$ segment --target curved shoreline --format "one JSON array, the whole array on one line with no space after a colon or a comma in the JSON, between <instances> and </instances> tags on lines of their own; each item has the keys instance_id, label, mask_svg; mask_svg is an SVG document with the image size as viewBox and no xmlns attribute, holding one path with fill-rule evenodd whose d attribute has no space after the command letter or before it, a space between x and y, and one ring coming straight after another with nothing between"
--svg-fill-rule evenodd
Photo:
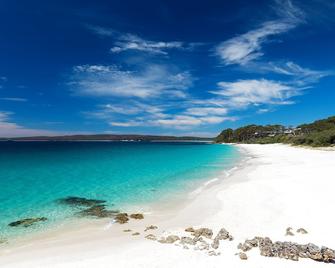
<instances>
[{"instance_id":1,"label":"curved shoreline","mask_svg":"<svg viewBox=\"0 0 335 268\"><path fill-rule=\"evenodd\" d=\"M335 152L309 150L281 145L237 145L250 153L250 158L228 178L212 183L178 210L172 209L146 215L143 221L133 221L126 225L114 225L110 228L106 228L106 223L88 225L82 228L75 228L69 233L54 233L22 248L10 248L7 252L1 251L0 265L6 267L111 267L180 267L240 267L244 266L249 267L329 267L327 263L320 263L305 259L295 262L274 258L266 258L259 255L256 250L251 252L248 260L242 264L240 259L234 255L237 251L237 244L245 239L258 235L267 236L281 241L310 242L335 248L335 240L331 235L335 220L328 212L335 199L332 190L334 186L332 175L335 171L334 163ZM182 235L185 228L191 226L212 228L215 233L224 226L235 237L235 241L222 243L222 256L212 257L199 251L187 250L144 239L144 228L152 223L160 228L152 233L157 235L176 234ZM296 228L304 227L310 232L306 235L285 236L285 229L289 226ZM136 237L121 231L129 228L142 234ZM310 216L311 211L317 211L319 216Z\"/></svg>"}]
</instances>

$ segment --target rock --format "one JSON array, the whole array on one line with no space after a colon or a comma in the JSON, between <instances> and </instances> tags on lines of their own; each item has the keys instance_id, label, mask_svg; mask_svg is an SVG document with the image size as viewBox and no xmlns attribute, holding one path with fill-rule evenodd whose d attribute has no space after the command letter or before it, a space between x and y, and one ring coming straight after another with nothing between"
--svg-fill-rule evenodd
<instances>
[{"instance_id":1,"label":"rock","mask_svg":"<svg viewBox=\"0 0 335 268\"><path fill-rule=\"evenodd\" d=\"M298 230L297 228L297 233L305 234L309 233L303 228L299 228Z\"/></svg>"},{"instance_id":2,"label":"rock","mask_svg":"<svg viewBox=\"0 0 335 268\"><path fill-rule=\"evenodd\" d=\"M129 220L128 214L126 213L120 213L116 215L114 219L115 219L116 222L120 224L124 224L128 222Z\"/></svg>"},{"instance_id":3,"label":"rock","mask_svg":"<svg viewBox=\"0 0 335 268\"><path fill-rule=\"evenodd\" d=\"M180 240L179 236L174 235L170 235L165 238L163 237L159 240L158 241L158 242L163 243L171 244L179 240Z\"/></svg>"},{"instance_id":4,"label":"rock","mask_svg":"<svg viewBox=\"0 0 335 268\"><path fill-rule=\"evenodd\" d=\"M206 238L211 239L213 235L213 231L211 229L207 228L198 228L200 229L195 229L194 232L191 233L193 236L198 237L202 236Z\"/></svg>"},{"instance_id":5,"label":"rock","mask_svg":"<svg viewBox=\"0 0 335 268\"><path fill-rule=\"evenodd\" d=\"M144 218L143 214L137 213L133 214L132 215L131 213L130 218L135 219L139 219L137 220L143 219L144 219Z\"/></svg>"},{"instance_id":6,"label":"rock","mask_svg":"<svg viewBox=\"0 0 335 268\"><path fill-rule=\"evenodd\" d=\"M103 200L89 199L81 197L69 196L70 197L63 198L56 200L61 204L63 204L75 206L85 206L90 207L102 204L106 202L106 201Z\"/></svg>"},{"instance_id":7,"label":"rock","mask_svg":"<svg viewBox=\"0 0 335 268\"><path fill-rule=\"evenodd\" d=\"M135 232L131 234L133 235L131 236L137 236L141 234L139 232Z\"/></svg>"},{"instance_id":8,"label":"rock","mask_svg":"<svg viewBox=\"0 0 335 268\"><path fill-rule=\"evenodd\" d=\"M194 232L195 231L193 227L189 227L185 229L185 232Z\"/></svg>"},{"instance_id":9,"label":"rock","mask_svg":"<svg viewBox=\"0 0 335 268\"><path fill-rule=\"evenodd\" d=\"M149 230L153 230L158 229L158 227L153 225L149 225L151 226L147 226L144 231L145 231L145 232Z\"/></svg>"},{"instance_id":10,"label":"rock","mask_svg":"<svg viewBox=\"0 0 335 268\"><path fill-rule=\"evenodd\" d=\"M81 211L76 214L84 217L87 216L92 217L103 218L115 216L115 215L120 212L116 210L107 210L105 205L95 205L91 207Z\"/></svg>"},{"instance_id":11,"label":"rock","mask_svg":"<svg viewBox=\"0 0 335 268\"><path fill-rule=\"evenodd\" d=\"M250 240L246 240L243 244L241 243L239 243L238 248L239 249L245 252L250 250L254 247L257 247L258 245L258 240L256 237Z\"/></svg>"},{"instance_id":12,"label":"rock","mask_svg":"<svg viewBox=\"0 0 335 268\"><path fill-rule=\"evenodd\" d=\"M258 238L260 252L262 256L283 258L292 260L297 261L301 258L309 258L317 261L328 262L335 262L335 250L325 247L320 248L314 244L310 243L306 245L302 245L297 243L289 242L280 242L278 241L274 243L268 238Z\"/></svg>"},{"instance_id":13,"label":"rock","mask_svg":"<svg viewBox=\"0 0 335 268\"><path fill-rule=\"evenodd\" d=\"M191 237L187 237L183 236L185 237L181 237L180 242L180 244L185 245L183 244L194 245L196 244L196 240L195 242Z\"/></svg>"},{"instance_id":14,"label":"rock","mask_svg":"<svg viewBox=\"0 0 335 268\"><path fill-rule=\"evenodd\" d=\"M124 232L131 232L133 230L129 229L125 229L125 230L122 231Z\"/></svg>"},{"instance_id":15,"label":"rock","mask_svg":"<svg viewBox=\"0 0 335 268\"><path fill-rule=\"evenodd\" d=\"M241 252L238 254L240 259L243 260L247 260L248 259L247 255L243 252Z\"/></svg>"},{"instance_id":16,"label":"rock","mask_svg":"<svg viewBox=\"0 0 335 268\"><path fill-rule=\"evenodd\" d=\"M224 240L229 239L230 242L231 240L232 242L233 238L225 228L221 228L220 230L214 239L212 245L211 243L212 248L217 249L219 247L220 241L220 240Z\"/></svg>"},{"instance_id":17,"label":"rock","mask_svg":"<svg viewBox=\"0 0 335 268\"><path fill-rule=\"evenodd\" d=\"M294 233L291 231L294 230L290 227L286 228L286 234L284 235L289 236L294 236Z\"/></svg>"},{"instance_id":18,"label":"rock","mask_svg":"<svg viewBox=\"0 0 335 268\"><path fill-rule=\"evenodd\" d=\"M209 250L209 246L210 246L207 242L203 241L201 243L200 241L199 247L198 245L199 250Z\"/></svg>"},{"instance_id":19,"label":"rock","mask_svg":"<svg viewBox=\"0 0 335 268\"><path fill-rule=\"evenodd\" d=\"M208 252L208 255L211 256L219 256L220 254L220 252L216 252L212 250Z\"/></svg>"},{"instance_id":20,"label":"rock","mask_svg":"<svg viewBox=\"0 0 335 268\"><path fill-rule=\"evenodd\" d=\"M145 236L146 239L153 240L157 240L156 236L152 234L149 234Z\"/></svg>"},{"instance_id":21,"label":"rock","mask_svg":"<svg viewBox=\"0 0 335 268\"><path fill-rule=\"evenodd\" d=\"M17 227L19 226L28 227L38 222L42 222L47 220L47 218L45 217L41 217L37 218L28 218L24 219L9 223L8 225L12 227Z\"/></svg>"}]
</instances>

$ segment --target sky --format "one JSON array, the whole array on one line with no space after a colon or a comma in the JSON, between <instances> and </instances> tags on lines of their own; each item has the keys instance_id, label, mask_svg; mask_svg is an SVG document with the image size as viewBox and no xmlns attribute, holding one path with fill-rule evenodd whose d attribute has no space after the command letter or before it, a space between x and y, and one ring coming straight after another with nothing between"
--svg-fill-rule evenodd
<instances>
[{"instance_id":1,"label":"sky","mask_svg":"<svg viewBox=\"0 0 335 268\"><path fill-rule=\"evenodd\" d=\"M280 124L292 126L330 116L335 114L335 2L324 0L299 0L171 1L101 1L52 0L48 1L19 1L1 0L0 5L0 137L18 136L110 133L115 134L138 134L216 136L222 129L239 127L248 124Z\"/></svg>"}]
</instances>

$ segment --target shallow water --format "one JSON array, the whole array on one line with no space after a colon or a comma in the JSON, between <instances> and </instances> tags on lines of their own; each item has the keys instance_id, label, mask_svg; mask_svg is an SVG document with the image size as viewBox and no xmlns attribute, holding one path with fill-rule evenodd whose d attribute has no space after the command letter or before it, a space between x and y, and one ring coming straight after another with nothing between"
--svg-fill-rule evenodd
<instances>
[{"instance_id":1,"label":"shallow water","mask_svg":"<svg viewBox=\"0 0 335 268\"><path fill-rule=\"evenodd\" d=\"M239 153L233 146L198 143L170 143L94 142L0 142L0 237L8 238L56 225L68 219L72 219L74 214L78 209L54 202L59 198L74 196L106 200L109 207L119 209L135 204L153 202L178 192L182 192L202 181L211 179L220 173L232 167L239 157ZM24 218L47 217L48 221L27 228L19 227L9 227L8 223Z\"/></svg>"}]
</instances>

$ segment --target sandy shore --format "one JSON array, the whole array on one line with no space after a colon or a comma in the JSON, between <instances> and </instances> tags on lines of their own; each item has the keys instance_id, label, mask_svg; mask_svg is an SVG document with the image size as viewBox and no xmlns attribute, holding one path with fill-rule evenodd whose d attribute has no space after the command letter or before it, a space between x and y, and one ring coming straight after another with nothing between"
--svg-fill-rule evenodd
<instances>
[{"instance_id":1,"label":"sandy shore","mask_svg":"<svg viewBox=\"0 0 335 268\"><path fill-rule=\"evenodd\" d=\"M153 214L146 214L144 220L134 220L124 225L111 225L106 221L93 221L77 226L73 226L48 232L31 239L0 248L0 267L153 267L268 267L333 267L334 264L319 263L309 259L302 259L297 262L281 259L260 256L258 248L248 252L248 260L241 260L233 254L238 253L237 244L255 236L268 236L274 240L304 243L311 242L319 246L324 245L334 249L335 245L334 227L335 223L334 209L335 199L334 191L335 181L335 151L323 151L279 145L237 145L251 157L227 179L214 181L201 191L191 194L187 202L179 205L165 206L164 210L154 209ZM159 237L169 234L187 235L183 230L188 226L212 228L215 233L224 226L234 237L233 241L222 241L219 248L220 256L210 256L204 251L183 248L170 244L163 244L143 238L147 234L152 233ZM302 227L307 230L309 234L296 234L292 236L285 236L285 229L290 226L296 229ZM149 232L144 232L144 228L150 224L157 225L159 229ZM127 228L141 234L137 236L122 231Z\"/></svg>"}]
</instances>

